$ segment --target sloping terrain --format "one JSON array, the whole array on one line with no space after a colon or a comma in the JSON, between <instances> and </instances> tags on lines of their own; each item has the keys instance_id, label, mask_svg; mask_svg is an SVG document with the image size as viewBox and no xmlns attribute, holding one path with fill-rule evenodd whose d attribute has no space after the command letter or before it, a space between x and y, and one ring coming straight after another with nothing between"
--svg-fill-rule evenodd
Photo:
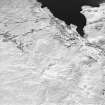
<instances>
[{"instance_id":1,"label":"sloping terrain","mask_svg":"<svg viewBox=\"0 0 105 105\"><path fill-rule=\"evenodd\" d=\"M84 31L87 36L85 37L81 37L76 30L76 26L71 24L69 27L61 20L58 19L50 12L48 8L41 8L41 4L36 1L32 0L22 0L24 1L18 0L1 0L0 3L0 105L105 105L104 86L104 80L105 64L104 43L101 44L100 38L96 38L94 33L98 34L97 36L101 34L103 41L104 42L104 28L100 33L96 32L94 27L97 21L93 22L93 26L94 30L91 29L92 23L87 19L87 26L84 27ZM82 13L86 14L85 9L88 11L89 8L84 7ZM100 5L100 7L95 9L98 11L98 9L103 8L103 5ZM90 34L94 35L92 39Z\"/></svg>"}]
</instances>

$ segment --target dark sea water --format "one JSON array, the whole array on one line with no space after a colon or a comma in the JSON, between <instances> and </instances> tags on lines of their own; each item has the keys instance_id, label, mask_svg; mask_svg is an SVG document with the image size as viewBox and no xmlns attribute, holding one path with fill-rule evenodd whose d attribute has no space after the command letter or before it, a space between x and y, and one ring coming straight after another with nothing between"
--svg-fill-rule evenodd
<instances>
[{"instance_id":1,"label":"dark sea water","mask_svg":"<svg viewBox=\"0 0 105 105\"><path fill-rule=\"evenodd\" d=\"M55 17L56 17L66 22L67 25L72 24L76 25L78 26L77 30L81 35L82 37L83 35L84 34L82 28L83 30L84 25L86 25L86 21L85 17L81 14L80 15L81 7L81 6L86 5L88 5L94 7L98 7L100 3L104 2L101 0L37 0L42 3L42 7L46 7L44 6L48 7Z\"/></svg>"}]
</instances>

